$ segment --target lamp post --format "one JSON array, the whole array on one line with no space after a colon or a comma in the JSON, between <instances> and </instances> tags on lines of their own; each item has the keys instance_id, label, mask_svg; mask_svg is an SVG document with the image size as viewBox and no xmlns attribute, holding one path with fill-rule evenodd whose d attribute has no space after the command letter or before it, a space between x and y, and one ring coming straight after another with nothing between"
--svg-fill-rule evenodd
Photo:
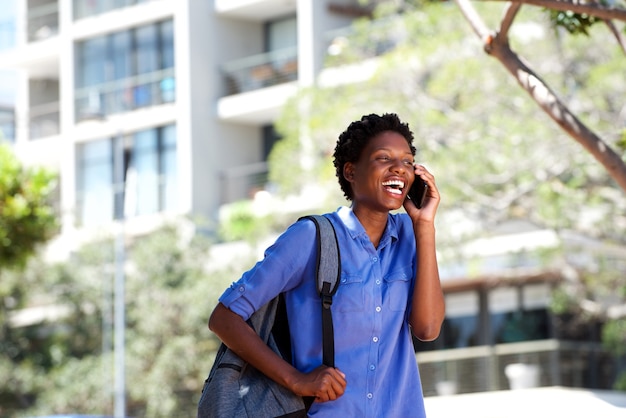
<instances>
[{"instance_id":1,"label":"lamp post","mask_svg":"<svg viewBox=\"0 0 626 418\"><path fill-rule=\"evenodd\" d=\"M125 273L124 269L125 261L125 210L124 205L125 193L124 141L123 135L118 133L114 141L114 179L115 207L114 216L118 218L115 245L114 314L114 363L115 367L114 380L114 418L124 418L126 414L125 379Z\"/></svg>"},{"instance_id":2,"label":"lamp post","mask_svg":"<svg viewBox=\"0 0 626 418\"><path fill-rule=\"evenodd\" d=\"M117 220L115 227L116 228L114 249L113 318L113 332L114 342L113 346L114 366L114 418L126 418L125 373L125 260L126 256L125 241L125 221L127 209L126 205L125 184L126 170L124 160L124 136L121 129L118 129L113 139L113 187L114 209L113 218ZM100 94L94 89L89 95L89 107L84 113L83 120L89 120L108 121L107 117L103 110ZM105 294L104 310L103 315L108 317L103 322L103 354L110 349L109 317L111 305L108 299L110 286L103 286Z\"/></svg>"}]
</instances>

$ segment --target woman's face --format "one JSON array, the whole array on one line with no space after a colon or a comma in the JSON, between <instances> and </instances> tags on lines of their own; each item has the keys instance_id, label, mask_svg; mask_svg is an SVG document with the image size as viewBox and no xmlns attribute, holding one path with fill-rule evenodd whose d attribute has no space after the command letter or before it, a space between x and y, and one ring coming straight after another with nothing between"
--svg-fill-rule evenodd
<instances>
[{"instance_id":1,"label":"woman's face","mask_svg":"<svg viewBox=\"0 0 626 418\"><path fill-rule=\"evenodd\" d=\"M399 209L402 205L415 176L414 171L414 158L407 140L400 134L394 131L385 131L370 139L356 163L346 163L344 167L344 176L351 184L353 195L353 206L383 212Z\"/></svg>"}]
</instances>

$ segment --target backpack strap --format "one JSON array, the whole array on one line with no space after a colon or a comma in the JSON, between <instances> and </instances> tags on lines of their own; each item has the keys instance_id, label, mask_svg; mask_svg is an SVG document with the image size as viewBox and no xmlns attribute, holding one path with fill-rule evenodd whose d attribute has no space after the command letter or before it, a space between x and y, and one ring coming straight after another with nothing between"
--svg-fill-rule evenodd
<instances>
[{"instance_id":1,"label":"backpack strap","mask_svg":"<svg viewBox=\"0 0 626 418\"><path fill-rule=\"evenodd\" d=\"M320 295L322 310L323 357L323 364L330 367L334 367L334 332L331 308L333 296L336 292L340 282L341 268L340 254L336 232L331 222L327 217L320 215L309 215L299 219L310 219L316 224L317 243L318 247L317 256L317 288Z\"/></svg>"}]
</instances>

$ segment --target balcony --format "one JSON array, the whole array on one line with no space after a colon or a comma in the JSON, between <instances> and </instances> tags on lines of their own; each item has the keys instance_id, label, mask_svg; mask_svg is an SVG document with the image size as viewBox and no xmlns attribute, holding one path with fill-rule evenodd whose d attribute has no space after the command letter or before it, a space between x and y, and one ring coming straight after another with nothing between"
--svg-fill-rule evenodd
<instances>
[{"instance_id":1,"label":"balcony","mask_svg":"<svg viewBox=\"0 0 626 418\"><path fill-rule=\"evenodd\" d=\"M222 73L225 96L218 101L218 114L221 120L232 122L261 126L270 123L277 118L287 99L296 93L297 87L298 70L297 53L297 48L293 47L247 57L227 63L222 68Z\"/></svg>"},{"instance_id":2,"label":"balcony","mask_svg":"<svg viewBox=\"0 0 626 418\"><path fill-rule=\"evenodd\" d=\"M73 3L74 8L73 12L73 16L75 20L98 15L106 13L110 11L135 5L139 3L143 3L157 1L155 0L95 0L90 1L78 0L74 0Z\"/></svg>"},{"instance_id":3,"label":"balcony","mask_svg":"<svg viewBox=\"0 0 626 418\"><path fill-rule=\"evenodd\" d=\"M108 115L166 103L171 103L175 101L176 93L176 86L174 72L174 68L162 70L81 88L75 91L76 121L91 119L96 115Z\"/></svg>"},{"instance_id":4,"label":"balcony","mask_svg":"<svg viewBox=\"0 0 626 418\"><path fill-rule=\"evenodd\" d=\"M217 14L231 18L258 21L266 21L278 17L296 13L297 7L297 0L215 0L215 10Z\"/></svg>"},{"instance_id":5,"label":"balcony","mask_svg":"<svg viewBox=\"0 0 626 418\"><path fill-rule=\"evenodd\" d=\"M43 40L58 34L59 30L59 9L58 2L55 1L28 8L27 19L27 36L28 42L34 42Z\"/></svg>"},{"instance_id":6,"label":"balcony","mask_svg":"<svg viewBox=\"0 0 626 418\"><path fill-rule=\"evenodd\" d=\"M33 6L32 1L25 16L18 16L16 20L0 21L0 59L3 68L25 70L31 78L39 78L58 79L59 73L60 40L58 35L59 31L59 7L57 2L49 2Z\"/></svg>"},{"instance_id":7,"label":"balcony","mask_svg":"<svg viewBox=\"0 0 626 418\"><path fill-rule=\"evenodd\" d=\"M223 66L222 71L226 88L225 95L233 95L297 80L298 74L297 47L293 47L251 56L227 63Z\"/></svg>"},{"instance_id":8,"label":"balcony","mask_svg":"<svg viewBox=\"0 0 626 418\"><path fill-rule=\"evenodd\" d=\"M57 101L31 107L29 114L29 127L30 139L34 140L56 135L60 134L60 103Z\"/></svg>"},{"instance_id":9,"label":"balcony","mask_svg":"<svg viewBox=\"0 0 626 418\"><path fill-rule=\"evenodd\" d=\"M240 200L253 199L256 192L267 189L268 177L268 166L266 161L245 165L225 170L221 173L220 192L220 205L228 204Z\"/></svg>"}]
</instances>

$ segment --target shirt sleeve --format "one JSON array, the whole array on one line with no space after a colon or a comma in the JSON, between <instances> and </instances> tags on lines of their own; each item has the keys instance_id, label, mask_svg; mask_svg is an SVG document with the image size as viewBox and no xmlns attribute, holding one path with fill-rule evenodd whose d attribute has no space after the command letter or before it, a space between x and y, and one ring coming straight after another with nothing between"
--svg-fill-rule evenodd
<instances>
[{"instance_id":1,"label":"shirt sleeve","mask_svg":"<svg viewBox=\"0 0 626 418\"><path fill-rule=\"evenodd\" d=\"M226 289L219 299L221 303L246 320L259 308L282 292L290 290L300 285L307 273L315 263L316 239L314 222L306 221L300 221L293 224L265 251L264 258L252 268L243 274L241 278Z\"/></svg>"}]
</instances>

